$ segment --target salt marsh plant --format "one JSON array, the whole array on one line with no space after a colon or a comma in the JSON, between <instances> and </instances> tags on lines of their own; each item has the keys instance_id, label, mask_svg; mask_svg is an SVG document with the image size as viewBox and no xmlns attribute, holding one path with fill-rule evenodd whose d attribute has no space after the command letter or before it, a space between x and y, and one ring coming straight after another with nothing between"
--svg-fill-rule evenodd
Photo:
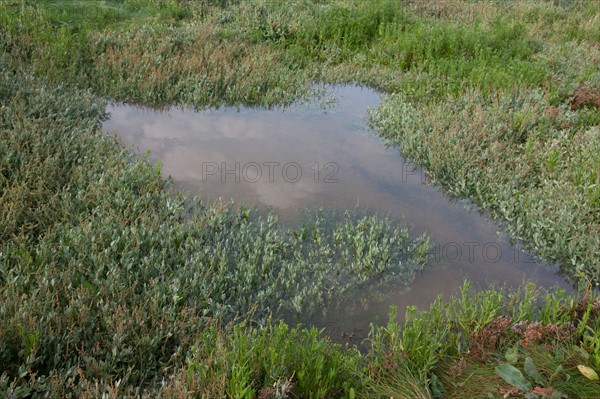
<instances>
[{"instance_id":1,"label":"salt marsh plant","mask_svg":"<svg viewBox=\"0 0 600 399\"><path fill-rule=\"evenodd\" d=\"M478 205L502 220L513 233L514 238L528 243L543 256L561 263L565 274L575 277L577 273L584 273L596 281L600 278L599 264L600 240L597 233L600 225L600 189L598 185L600 169L600 131L597 126L588 126L580 118L587 118L587 114L575 111L565 104L559 107L554 107L540 91L498 93L494 99L486 99L481 92L474 92L439 103L418 106L404 95L391 95L379 108L371 113L372 122L391 145L401 145L404 154L424 166L431 179L456 196L469 196Z\"/></svg>"},{"instance_id":2,"label":"salt marsh plant","mask_svg":"<svg viewBox=\"0 0 600 399\"><path fill-rule=\"evenodd\" d=\"M373 328L370 351L363 354L331 344L314 329L292 328L266 320L276 311L310 311L368 284L394 279L408 283L422 265L427 239L409 240L406 229L380 217L346 216L331 224L319 216L294 231L281 226L273 215L260 215L243 208L187 201L165 190L159 167L132 155L113 139L99 133L107 99L163 105L178 103L199 108L222 104L275 105L305 99L313 82L362 82L392 94L372 116L380 134L424 166L435 180L450 193L473 198L478 205L505 221L516 239L523 239L546 258L562 262L566 274L598 282L599 161L598 111L600 15L596 2L420 1L401 3L394 1L232 1L134 0L91 2L1 0L0 5L0 391L2 397L279 397L467 397L564 393L575 398L600 397L597 383L588 378L600 367L599 308L597 294L592 288L575 296L551 292L541 304L535 290L513 293L486 291L434 303L428 312L409 308L404 326L391 317L387 326ZM506 377L509 363L526 379L525 383Z\"/></svg>"},{"instance_id":3,"label":"salt marsh plant","mask_svg":"<svg viewBox=\"0 0 600 399\"><path fill-rule=\"evenodd\" d=\"M125 101L158 104L183 103L197 107L230 103L261 105L283 104L307 97L311 82L363 82L398 96L384 104L376 118L380 134L428 169L434 180L456 195L469 197L508 225L515 240L524 240L530 248L547 259L561 263L566 274L574 278L581 272L598 279L598 161L597 157L598 93L600 78L598 71L598 11L591 2L575 1L568 6L546 2L454 2L437 5L427 1L400 4L391 0L322 2L302 1L289 3L268 1L236 2L154 2L142 8L139 1L107 2L87 6L80 2L1 2L3 66L30 65L35 74L93 90L97 94ZM424 116L436 134L423 133L422 125L405 134L397 118L409 118L409 112L418 119ZM464 118L468 128L458 127Z\"/></svg>"},{"instance_id":4,"label":"salt marsh plant","mask_svg":"<svg viewBox=\"0 0 600 399\"><path fill-rule=\"evenodd\" d=\"M371 350L363 353L351 348L335 344L320 336L319 330L289 326L269 320L261 327L249 325L225 326L209 322L198 331L183 360L173 365L159 383L140 392L125 384L117 385L119 396L133 396L137 394L147 397L182 398L192 395L209 398L235 397L380 398L390 395L401 398L434 398L478 396L501 397L507 393L535 398L556 392L575 398L598 397L600 387L589 370L598 369L598 363L590 354L591 348L584 343L598 327L598 294L591 292L583 302L561 291L544 295L532 285L512 293L500 290L473 293L466 284L459 296L437 300L426 312L409 308L405 324L399 325L393 309L387 326L373 327L370 336ZM115 391L115 381L105 380L100 383L82 379L75 391L85 398ZM509 365L519 370L526 382L506 377L503 371Z\"/></svg>"},{"instance_id":5,"label":"salt marsh plant","mask_svg":"<svg viewBox=\"0 0 600 399\"><path fill-rule=\"evenodd\" d=\"M206 321L263 320L271 313L287 310L308 314L343 298L350 291L363 285L402 280L408 285L423 263L423 252L415 250L426 243L425 237L411 240L407 229L377 216L352 218L350 213L335 223L320 216L297 231L280 226L275 215L261 215L244 208L196 202L191 205L183 198L167 191L159 168L126 152L113 138L100 132L105 103L86 91L49 86L38 79L22 75L15 84L14 76L3 72L0 114L1 196L0 264L2 336L1 362L11 379L44 374L50 378L58 367L71 374L70 384L79 381L78 366L88 379L124 378L123 383L138 384L157 378L161 368L177 363ZM313 378L311 372L296 378Z\"/></svg>"}]
</instances>

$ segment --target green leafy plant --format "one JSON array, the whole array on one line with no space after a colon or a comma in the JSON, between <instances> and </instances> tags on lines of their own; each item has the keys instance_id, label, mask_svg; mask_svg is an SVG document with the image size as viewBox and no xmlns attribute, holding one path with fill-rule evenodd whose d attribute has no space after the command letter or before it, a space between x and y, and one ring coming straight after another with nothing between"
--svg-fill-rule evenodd
<instances>
[{"instance_id":1,"label":"green leafy plant","mask_svg":"<svg viewBox=\"0 0 600 399\"><path fill-rule=\"evenodd\" d=\"M259 215L249 209L190 201L166 191L159 167L136 157L99 131L107 99L154 105L186 104L196 108L225 104L282 105L309 98L312 82L359 82L391 94L371 118L381 135L427 169L429 175L450 194L467 197L505 223L515 239L524 241L542 257L560 262L566 275L597 284L599 183L598 112L598 9L594 2L415 2L400 8L397 1L141 1L0 1L0 397L188 397L267 396L284 397L441 397L476 397L514 388L495 372L499 363L509 362L533 388L526 394L539 396L600 397L593 372L600 368L600 341L596 292L552 293L544 299L534 288L511 294L490 290L434 303L427 312L408 308L406 325L393 321L372 331L369 350L365 354L330 343L317 330L268 325L268 314L278 311L310 312L337 301L332 285L344 293L393 279L409 284L425 260L428 238L409 239L408 230L380 217L344 215L333 224L321 217L289 233L272 215ZM475 341L492 327L503 328L501 338L484 342L487 356L483 362L471 356Z\"/></svg>"}]
</instances>

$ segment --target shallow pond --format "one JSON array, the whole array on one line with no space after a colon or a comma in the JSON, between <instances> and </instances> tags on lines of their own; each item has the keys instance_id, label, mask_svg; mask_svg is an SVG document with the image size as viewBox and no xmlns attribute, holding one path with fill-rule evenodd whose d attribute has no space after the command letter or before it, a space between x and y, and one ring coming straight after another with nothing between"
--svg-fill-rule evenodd
<instances>
[{"instance_id":1,"label":"shallow pond","mask_svg":"<svg viewBox=\"0 0 600 399\"><path fill-rule=\"evenodd\" d=\"M123 105L109 106L111 117L103 126L105 131L114 133L141 152L151 151L150 159L162 162L165 176L171 176L178 189L201 195L206 200L230 200L272 210L290 223L297 223L303 208L334 207L340 209L363 208L406 222L415 234L427 233L432 237L431 260L408 292L387 289L384 302L368 304L368 308L350 309L346 312L330 312L327 317L309 320L323 326L332 326L331 333L356 331L357 336L364 335L369 322L385 321L390 305L398 305L401 315L406 304L425 308L440 294L455 293L467 278L477 287L486 288L491 284L516 286L526 280L547 287L557 285L569 287L555 271L514 246L504 237L497 237L498 225L476 211L471 211L462 203L450 199L437 188L428 185L423 171L404 160L397 149L390 149L367 128L367 109L378 105L381 99L375 91L354 86L330 87L337 101L329 108L316 103L296 106L282 110L224 108L199 112L188 109L161 111Z\"/></svg>"}]
</instances>

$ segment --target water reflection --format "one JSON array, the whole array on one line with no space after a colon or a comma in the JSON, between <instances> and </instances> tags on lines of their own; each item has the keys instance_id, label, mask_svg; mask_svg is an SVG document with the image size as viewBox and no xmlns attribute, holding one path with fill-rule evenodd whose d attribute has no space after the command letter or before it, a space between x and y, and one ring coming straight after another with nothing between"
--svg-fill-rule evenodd
<instances>
[{"instance_id":1,"label":"water reflection","mask_svg":"<svg viewBox=\"0 0 600 399\"><path fill-rule=\"evenodd\" d=\"M427 268L417 279L409 292L397 292L391 287L384 294L386 301L369 305L367 310L349 309L345 312L329 313L327 320L321 320L322 325L332 323L342 330L351 331L356 326L363 328L372 320L384 320L392 303L403 309L406 305L427 306L441 293L455 293L466 277L483 289L492 283L516 285L528 279L547 287L558 285L567 287L566 283L550 269L496 235L498 226L477 212L469 212L462 204L450 200L438 189L425 184L425 176L422 170L405 161L397 150L389 149L366 128L367 107L377 107L381 99L375 91L353 86L342 86L335 89L338 101L334 108L326 110L316 104L297 106L286 110L242 109L225 109L196 112L184 109L159 112L122 105L110 106L111 119L104 124L105 130L116 134L141 152L151 151L151 159L162 162L164 174L172 176L178 188L200 195L208 200L229 199L272 210L291 223L298 222L298 210L310 207L365 208L406 221L416 234L427 232L435 242L431 250L432 260Z\"/></svg>"}]
</instances>

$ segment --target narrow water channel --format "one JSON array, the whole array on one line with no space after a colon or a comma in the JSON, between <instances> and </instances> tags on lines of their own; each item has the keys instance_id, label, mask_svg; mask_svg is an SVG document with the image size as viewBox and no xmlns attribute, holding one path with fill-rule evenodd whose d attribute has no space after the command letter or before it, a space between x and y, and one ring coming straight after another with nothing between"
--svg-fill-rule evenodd
<instances>
[{"instance_id":1,"label":"narrow water channel","mask_svg":"<svg viewBox=\"0 0 600 399\"><path fill-rule=\"evenodd\" d=\"M407 304L425 308L440 294L455 293L466 278L476 287L484 289L492 284L516 286L525 281L532 281L544 287L568 287L567 283L550 268L497 235L498 225L476 211L471 211L462 203L448 198L437 188L427 184L424 172L404 160L397 149L390 149L367 128L367 109L378 105L382 100L376 92L356 86L338 86L331 89L337 100L333 106L324 108L317 104L300 105L281 110L223 108L198 112L187 109L154 110L124 105L113 105L109 109L111 116L102 127L107 133L115 134L142 154L149 150L151 159L162 163L164 176L171 176L178 188L209 200L232 200L277 213L284 222L297 223L303 209L333 206L338 209L362 208L406 222L415 234L427 233L433 239L429 264L408 291L388 289L384 301L342 312L331 312L325 317L310 320L322 326L331 326L333 333L354 331L357 336L364 336L369 322L385 322L390 305L397 305L402 313Z\"/></svg>"}]
</instances>

